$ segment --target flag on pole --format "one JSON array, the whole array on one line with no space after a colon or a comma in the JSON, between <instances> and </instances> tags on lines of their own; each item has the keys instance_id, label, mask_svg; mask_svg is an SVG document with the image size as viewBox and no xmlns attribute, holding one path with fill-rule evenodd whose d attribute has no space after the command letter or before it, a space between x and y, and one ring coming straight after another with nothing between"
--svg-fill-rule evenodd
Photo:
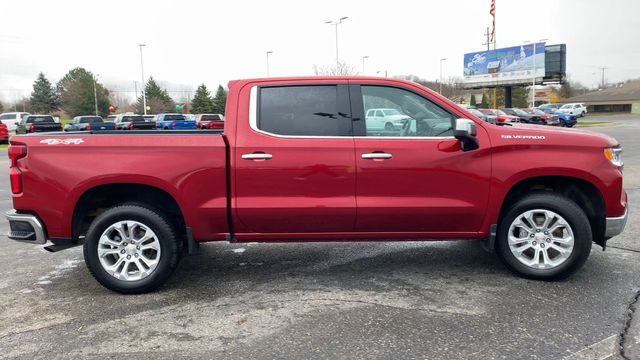
<instances>
[{"instance_id":1,"label":"flag on pole","mask_svg":"<svg viewBox=\"0 0 640 360\"><path fill-rule=\"evenodd\" d=\"M490 41L493 42L495 41L495 0L491 0L490 12L489 12L492 17L493 17L492 26L491 37Z\"/></svg>"}]
</instances>

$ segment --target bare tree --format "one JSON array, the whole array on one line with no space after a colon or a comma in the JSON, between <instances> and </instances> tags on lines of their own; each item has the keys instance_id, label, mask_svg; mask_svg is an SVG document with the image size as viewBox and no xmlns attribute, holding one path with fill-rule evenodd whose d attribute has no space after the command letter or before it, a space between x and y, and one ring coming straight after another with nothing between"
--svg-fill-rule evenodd
<instances>
[{"instance_id":1,"label":"bare tree","mask_svg":"<svg viewBox=\"0 0 640 360\"><path fill-rule=\"evenodd\" d=\"M350 65L345 62L339 62L332 66L320 66L314 65L314 72L316 76L340 76L357 75L358 73L353 65Z\"/></svg>"}]
</instances>

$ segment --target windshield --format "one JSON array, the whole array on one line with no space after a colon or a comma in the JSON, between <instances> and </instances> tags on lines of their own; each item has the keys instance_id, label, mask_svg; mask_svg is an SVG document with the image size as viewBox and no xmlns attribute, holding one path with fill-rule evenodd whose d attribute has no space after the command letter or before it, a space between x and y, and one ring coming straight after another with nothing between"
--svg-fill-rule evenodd
<instances>
[{"instance_id":1,"label":"windshield","mask_svg":"<svg viewBox=\"0 0 640 360\"><path fill-rule=\"evenodd\" d=\"M519 115L524 116L529 115L526 112L520 109L513 109L514 112Z\"/></svg>"},{"instance_id":2,"label":"windshield","mask_svg":"<svg viewBox=\"0 0 640 360\"><path fill-rule=\"evenodd\" d=\"M494 111L497 113L495 114L500 115L508 115L503 111L498 109Z\"/></svg>"},{"instance_id":3,"label":"windshield","mask_svg":"<svg viewBox=\"0 0 640 360\"><path fill-rule=\"evenodd\" d=\"M165 115L164 119L162 120L169 121L177 121L186 120L184 115L178 114L174 115Z\"/></svg>"},{"instance_id":4,"label":"windshield","mask_svg":"<svg viewBox=\"0 0 640 360\"><path fill-rule=\"evenodd\" d=\"M100 117L93 116L91 117L84 117L80 118L80 123L92 123L103 122L102 118Z\"/></svg>"},{"instance_id":5,"label":"windshield","mask_svg":"<svg viewBox=\"0 0 640 360\"><path fill-rule=\"evenodd\" d=\"M476 116L480 117L484 117L485 113L484 115L482 112L475 109L467 109L469 112Z\"/></svg>"},{"instance_id":6,"label":"windshield","mask_svg":"<svg viewBox=\"0 0 640 360\"><path fill-rule=\"evenodd\" d=\"M398 115L402 115L398 110L394 109L387 109L383 110L384 115L387 116Z\"/></svg>"},{"instance_id":7,"label":"windshield","mask_svg":"<svg viewBox=\"0 0 640 360\"><path fill-rule=\"evenodd\" d=\"M572 108L572 105L570 104L566 104L562 106L561 109L565 109Z\"/></svg>"},{"instance_id":8,"label":"windshield","mask_svg":"<svg viewBox=\"0 0 640 360\"><path fill-rule=\"evenodd\" d=\"M496 114L492 111L488 109L480 109L479 111L483 113L483 114L490 115L494 115Z\"/></svg>"}]
</instances>

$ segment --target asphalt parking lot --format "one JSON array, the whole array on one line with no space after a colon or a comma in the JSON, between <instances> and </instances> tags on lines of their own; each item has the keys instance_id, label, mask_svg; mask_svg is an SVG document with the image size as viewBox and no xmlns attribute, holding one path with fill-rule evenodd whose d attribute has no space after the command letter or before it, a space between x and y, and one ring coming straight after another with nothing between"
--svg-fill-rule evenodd
<instances>
[{"instance_id":1,"label":"asphalt parking lot","mask_svg":"<svg viewBox=\"0 0 640 360\"><path fill-rule=\"evenodd\" d=\"M138 358L231 358L260 359L284 358L337 359L341 358L456 359L640 359L640 302L634 304L640 293L640 242L635 235L640 229L640 215L633 211L640 199L640 115L588 116L585 121L612 121L610 125L588 128L614 136L624 145L625 183L632 209L625 233L611 240L605 253L595 245L584 269L563 282L536 282L515 277L506 270L495 255L485 253L477 242L278 244L206 244L198 255L184 258L168 285L156 293L134 296L118 295L100 286L84 267L81 247L52 254L36 247L0 238L0 358L95 358L131 356ZM11 209L7 158L0 159L0 211ZM8 223L0 219L0 233L8 232Z\"/></svg>"}]
</instances>

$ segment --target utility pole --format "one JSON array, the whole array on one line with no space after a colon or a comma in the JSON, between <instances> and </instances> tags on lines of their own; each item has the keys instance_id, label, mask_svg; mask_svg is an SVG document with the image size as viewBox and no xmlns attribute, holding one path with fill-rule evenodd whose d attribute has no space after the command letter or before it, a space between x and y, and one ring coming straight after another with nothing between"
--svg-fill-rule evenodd
<instances>
[{"instance_id":1,"label":"utility pole","mask_svg":"<svg viewBox=\"0 0 640 360\"><path fill-rule=\"evenodd\" d=\"M441 58L440 61L440 70L439 87L439 94L442 94L442 80L443 82L442 75L442 65L443 61L448 60L445 58Z\"/></svg>"},{"instance_id":2,"label":"utility pole","mask_svg":"<svg viewBox=\"0 0 640 360\"><path fill-rule=\"evenodd\" d=\"M94 97L95 111L95 115L97 116L99 115L98 111L97 92L97 77L100 75L96 74L93 80L94 80Z\"/></svg>"},{"instance_id":3,"label":"utility pole","mask_svg":"<svg viewBox=\"0 0 640 360\"><path fill-rule=\"evenodd\" d=\"M491 35L490 30L489 32L489 27L486 28L486 32L487 33L483 34L486 38L486 42L484 43L481 44L487 46L487 51L491 50L490 49L490 46L492 43L490 39Z\"/></svg>"},{"instance_id":4,"label":"utility pole","mask_svg":"<svg viewBox=\"0 0 640 360\"><path fill-rule=\"evenodd\" d=\"M605 67L600 67L600 68L602 72L602 79L601 88L604 89L605 87L605 70L609 68Z\"/></svg>"}]
</instances>

